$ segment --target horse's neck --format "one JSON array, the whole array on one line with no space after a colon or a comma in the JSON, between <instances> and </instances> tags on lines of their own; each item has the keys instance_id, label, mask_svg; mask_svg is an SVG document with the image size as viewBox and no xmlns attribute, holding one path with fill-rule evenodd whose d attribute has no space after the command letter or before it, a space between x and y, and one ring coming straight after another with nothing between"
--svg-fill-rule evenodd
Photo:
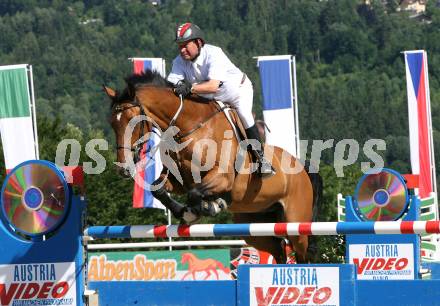
<instances>
[{"instance_id":1,"label":"horse's neck","mask_svg":"<svg viewBox=\"0 0 440 306\"><path fill-rule=\"evenodd\" d=\"M186 261L190 267L194 262L194 255L190 254L189 254L186 259Z\"/></svg>"},{"instance_id":2,"label":"horse's neck","mask_svg":"<svg viewBox=\"0 0 440 306\"><path fill-rule=\"evenodd\" d=\"M200 123L207 119L214 110L215 108L212 103L204 103L193 101L195 100L187 99L183 103L183 107L182 111L177 119L176 123L182 132L186 132L192 130L196 124ZM178 101L178 105L180 105L180 99L175 99Z\"/></svg>"},{"instance_id":3,"label":"horse's neck","mask_svg":"<svg viewBox=\"0 0 440 306\"><path fill-rule=\"evenodd\" d=\"M191 253L188 253L188 259L192 261L193 260L195 259L195 255Z\"/></svg>"},{"instance_id":4,"label":"horse's neck","mask_svg":"<svg viewBox=\"0 0 440 306\"><path fill-rule=\"evenodd\" d=\"M164 131L168 127L171 121L179 110L181 101L169 89L163 88L149 88L149 90L141 91L138 96L142 97L141 102L153 118ZM211 103L207 103L197 102L190 99L185 99L183 102L183 107L177 118L176 125L182 131L190 130L196 124L204 120L215 108Z\"/></svg>"}]
</instances>

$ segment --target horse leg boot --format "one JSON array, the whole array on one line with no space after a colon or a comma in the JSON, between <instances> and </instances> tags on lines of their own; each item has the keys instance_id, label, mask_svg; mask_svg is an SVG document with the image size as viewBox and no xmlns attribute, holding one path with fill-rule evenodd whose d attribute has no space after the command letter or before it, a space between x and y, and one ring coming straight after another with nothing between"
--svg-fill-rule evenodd
<instances>
[{"instance_id":1,"label":"horse leg boot","mask_svg":"<svg viewBox=\"0 0 440 306\"><path fill-rule=\"evenodd\" d=\"M160 201L164 206L170 210L174 217L180 220L182 219L188 222L194 222L198 217L187 207L186 207L177 201L171 198L170 196L163 186L155 190L151 191L154 197ZM155 181L152 186L155 186Z\"/></svg>"},{"instance_id":2,"label":"horse leg boot","mask_svg":"<svg viewBox=\"0 0 440 306\"><path fill-rule=\"evenodd\" d=\"M195 187L188 192L188 196L189 204L192 208L193 211L197 212L202 215L207 216L215 216L222 211L227 209L227 204L225 200L219 197L213 200L209 200L205 199L203 193L199 189Z\"/></svg>"},{"instance_id":3,"label":"horse leg boot","mask_svg":"<svg viewBox=\"0 0 440 306\"><path fill-rule=\"evenodd\" d=\"M270 163L264 156L264 154L262 148L261 141L257 126L254 124L253 126L246 129L245 128L247 138L250 140L250 139L257 140L260 144L260 148L256 148L253 146L248 146L251 148L251 152L257 162L258 162L259 166L259 175L263 178L267 178L274 175L276 173Z\"/></svg>"}]
</instances>

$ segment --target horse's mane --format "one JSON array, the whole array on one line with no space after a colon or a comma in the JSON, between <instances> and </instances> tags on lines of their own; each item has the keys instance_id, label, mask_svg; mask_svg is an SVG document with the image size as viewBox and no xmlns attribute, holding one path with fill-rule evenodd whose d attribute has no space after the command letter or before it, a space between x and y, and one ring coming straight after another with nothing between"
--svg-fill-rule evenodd
<instances>
[{"instance_id":1,"label":"horse's mane","mask_svg":"<svg viewBox=\"0 0 440 306\"><path fill-rule=\"evenodd\" d=\"M133 101L137 89L143 86L150 86L164 88L173 88L174 84L166 80L159 72L148 69L139 74L132 74L125 78L125 81L127 85L125 89L121 92L117 92L117 97L113 100L112 104L112 108L116 105L128 101ZM201 96L196 95L187 98L195 102L204 104L208 104L213 99L208 99Z\"/></svg>"},{"instance_id":2,"label":"horse's mane","mask_svg":"<svg viewBox=\"0 0 440 306\"><path fill-rule=\"evenodd\" d=\"M128 100L133 100L136 89L142 86L149 85L156 87L168 88L172 88L173 84L165 79L159 72L148 69L138 74L132 74L126 77L125 81L127 85L125 89L122 92L118 93L117 98L113 100L112 107L114 104L118 104Z\"/></svg>"},{"instance_id":3,"label":"horse's mane","mask_svg":"<svg viewBox=\"0 0 440 306\"><path fill-rule=\"evenodd\" d=\"M125 78L128 87L136 88L140 86L146 85L150 85L158 87L171 87L174 85L173 84L169 82L158 72L147 69L140 74L133 74Z\"/></svg>"}]
</instances>

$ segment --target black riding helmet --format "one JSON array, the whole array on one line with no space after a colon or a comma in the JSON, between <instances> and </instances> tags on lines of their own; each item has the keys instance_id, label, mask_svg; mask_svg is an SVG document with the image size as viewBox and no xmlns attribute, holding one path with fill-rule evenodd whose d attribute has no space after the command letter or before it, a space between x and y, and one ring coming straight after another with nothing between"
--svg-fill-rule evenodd
<instances>
[{"instance_id":1,"label":"black riding helmet","mask_svg":"<svg viewBox=\"0 0 440 306\"><path fill-rule=\"evenodd\" d=\"M177 27L176 34L175 42L178 43L183 43L191 40L200 39L202 40L202 45L203 45L205 41L203 31L196 25L192 23L184 23Z\"/></svg>"}]
</instances>

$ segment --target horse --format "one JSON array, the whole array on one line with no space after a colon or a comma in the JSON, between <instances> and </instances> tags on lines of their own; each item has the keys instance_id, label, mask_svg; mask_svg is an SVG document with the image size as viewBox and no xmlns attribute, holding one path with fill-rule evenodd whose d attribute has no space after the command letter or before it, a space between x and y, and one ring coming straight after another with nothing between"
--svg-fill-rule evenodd
<instances>
[{"instance_id":1,"label":"horse","mask_svg":"<svg viewBox=\"0 0 440 306\"><path fill-rule=\"evenodd\" d=\"M193 280L196 280L195 276L197 272L205 272L206 274L204 280L206 280L211 274L212 271L218 281L219 277L217 269L221 269L224 273L228 274L230 273L230 269L226 267L220 262L216 260L211 258L205 259L201 259L197 258L194 254L186 252L182 254L181 263L183 264L188 263L188 272L183 276L181 280L185 280L191 273Z\"/></svg>"},{"instance_id":2,"label":"horse","mask_svg":"<svg viewBox=\"0 0 440 306\"><path fill-rule=\"evenodd\" d=\"M117 158L120 174L127 177L133 175L133 164L139 161L139 153L146 141L144 135L151 135L154 127L160 129L167 140L168 146L161 147L161 157L170 160L153 186L162 186L152 192L172 213L177 219L189 221L186 217L194 213L188 207L207 207L226 208L232 213L234 223L303 222L310 222L316 214L322 188L322 180L315 180L313 185L308 173L297 159L279 147L264 145L265 156L271 161L276 173L271 177L262 179L258 174L252 171L253 159L236 134L240 134L240 121L235 111L230 112L230 117L224 110L226 106L220 106L214 101L207 101L196 96L180 99L173 93L173 85L156 72L147 70L140 74L134 74L126 78L126 87L120 93L104 85L104 90L112 102L111 109L110 122L115 133L117 145ZM285 262L286 255L278 237L242 237L248 244L260 250L270 253L279 264ZM287 236L293 248L298 263L308 263L308 235ZM185 194L189 197L187 205L177 202L168 194ZM135 121L134 118L146 117L148 120ZM180 147L174 152L168 148ZM131 133L126 134L127 128L132 129Z\"/></svg>"}]
</instances>

